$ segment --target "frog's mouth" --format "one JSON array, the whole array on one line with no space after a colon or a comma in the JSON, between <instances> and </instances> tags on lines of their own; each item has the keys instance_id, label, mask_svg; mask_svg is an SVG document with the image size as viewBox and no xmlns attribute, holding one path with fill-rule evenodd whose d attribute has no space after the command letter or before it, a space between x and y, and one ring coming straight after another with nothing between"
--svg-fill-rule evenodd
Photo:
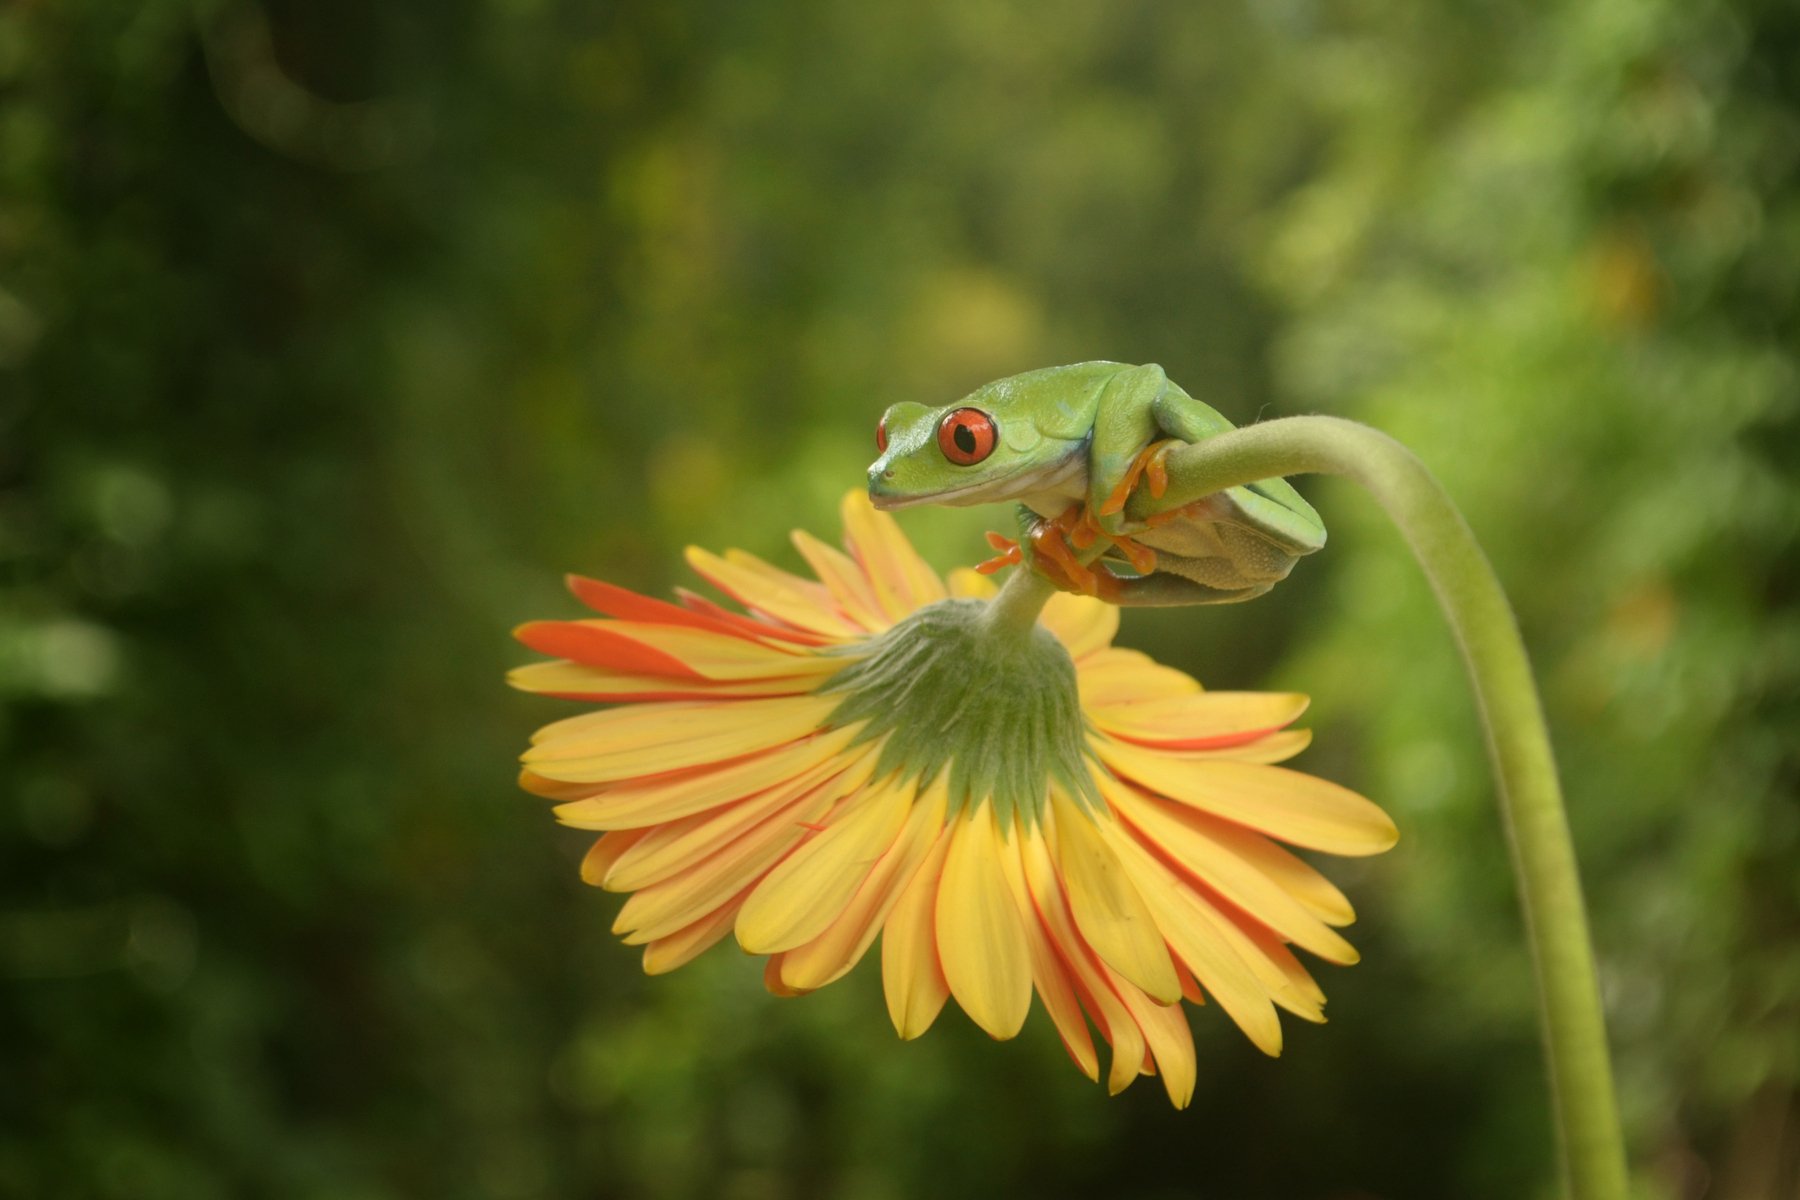
<instances>
[{"instance_id":1,"label":"frog's mouth","mask_svg":"<svg viewBox=\"0 0 1800 1200\"><path fill-rule=\"evenodd\" d=\"M891 511L929 504L936 504L956 506L960 503L988 503L987 493L999 486L1003 486L1008 480L986 480L960 488L917 495L888 492L876 479L870 481L869 494L874 507L882 511ZM996 500L1004 497L994 496Z\"/></svg>"},{"instance_id":2,"label":"frog's mouth","mask_svg":"<svg viewBox=\"0 0 1800 1200\"><path fill-rule=\"evenodd\" d=\"M886 482L884 474L870 469L868 495L877 510L891 511L922 505L970 506L1019 499L1026 496L1067 491L1073 499L1082 493L1086 464L1085 444L1078 444L1070 454L1053 463L1025 468L1004 476L975 480L961 487L915 494L894 491Z\"/></svg>"}]
</instances>

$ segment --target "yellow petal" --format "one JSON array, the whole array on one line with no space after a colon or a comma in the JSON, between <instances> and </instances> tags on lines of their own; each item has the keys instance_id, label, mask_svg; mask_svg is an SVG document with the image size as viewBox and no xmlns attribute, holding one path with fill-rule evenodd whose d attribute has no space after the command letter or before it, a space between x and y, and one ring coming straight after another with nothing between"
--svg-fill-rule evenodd
<instances>
[{"instance_id":1,"label":"yellow petal","mask_svg":"<svg viewBox=\"0 0 1800 1200\"><path fill-rule=\"evenodd\" d=\"M606 875L605 886L612 891L632 891L657 883L712 855L806 793L843 771L860 772L857 778L864 778L873 771L873 751L845 760L829 759L789 780L746 798L648 828L645 836L620 857Z\"/></svg>"},{"instance_id":2,"label":"yellow petal","mask_svg":"<svg viewBox=\"0 0 1800 1200\"><path fill-rule=\"evenodd\" d=\"M839 756L849 745L858 727L850 727L800 739L762 754L703 769L605 788L596 795L562 804L555 810L558 820L573 827L603 829L655 825L728 804L799 777Z\"/></svg>"},{"instance_id":3,"label":"yellow petal","mask_svg":"<svg viewBox=\"0 0 1800 1200\"><path fill-rule=\"evenodd\" d=\"M1109 646L1118 629L1119 617L1117 607L1096 598L1058 592L1047 601L1038 622L1049 629L1064 645L1072 659L1078 661Z\"/></svg>"},{"instance_id":4,"label":"yellow petal","mask_svg":"<svg viewBox=\"0 0 1800 1200\"><path fill-rule=\"evenodd\" d=\"M1084 710L1113 705L1137 703L1158 698L1193 694L1202 691L1199 683L1185 673L1160 665L1138 651L1111 647L1087 655L1076 665L1081 704Z\"/></svg>"},{"instance_id":5,"label":"yellow petal","mask_svg":"<svg viewBox=\"0 0 1800 1200\"><path fill-rule=\"evenodd\" d=\"M764 986L771 994L780 997L791 998L803 994L800 990L790 986L782 979L783 955L778 954L769 957L765 962L764 971Z\"/></svg>"},{"instance_id":6,"label":"yellow petal","mask_svg":"<svg viewBox=\"0 0 1800 1200\"><path fill-rule=\"evenodd\" d=\"M1310 701L1304 694L1207 692L1114 705L1093 705L1086 708L1094 724L1118 738L1154 746L1159 750L1214 750L1231 748L1253 742L1291 724L1305 709Z\"/></svg>"},{"instance_id":7,"label":"yellow petal","mask_svg":"<svg viewBox=\"0 0 1800 1200\"><path fill-rule=\"evenodd\" d=\"M584 882L597 887L602 885L606 873L617 859L621 856L644 835L640 830L609 832L595 841L584 857L580 866L580 875Z\"/></svg>"},{"instance_id":8,"label":"yellow petal","mask_svg":"<svg viewBox=\"0 0 1800 1200\"><path fill-rule=\"evenodd\" d=\"M914 801L914 783L891 778L864 788L851 803L844 805L825 829L792 852L756 886L740 912L736 927L738 942L750 954L775 954L799 946L818 936L840 915L869 875L872 866L892 846Z\"/></svg>"},{"instance_id":9,"label":"yellow petal","mask_svg":"<svg viewBox=\"0 0 1800 1200\"><path fill-rule=\"evenodd\" d=\"M966 567L951 569L947 576L946 582L949 593L953 598L988 600L998 593L998 586L991 577Z\"/></svg>"},{"instance_id":10,"label":"yellow petal","mask_svg":"<svg viewBox=\"0 0 1800 1200\"><path fill-rule=\"evenodd\" d=\"M824 986L848 972L868 950L897 903L901 893L943 834L947 798L946 773L940 773L938 780L919 796L900 835L870 870L867 878L841 914L818 937L784 954L783 979L792 986L809 990Z\"/></svg>"},{"instance_id":11,"label":"yellow petal","mask_svg":"<svg viewBox=\"0 0 1800 1200\"><path fill-rule=\"evenodd\" d=\"M710 857L661 882L634 892L621 909L613 930L624 935L630 945L659 939L706 915L755 882L812 831L809 826L818 823L837 801L861 784L856 776L848 773L838 775L776 813Z\"/></svg>"},{"instance_id":12,"label":"yellow petal","mask_svg":"<svg viewBox=\"0 0 1800 1200\"><path fill-rule=\"evenodd\" d=\"M1354 948L1293 898L1284 888L1237 854L1233 844L1221 835L1220 825L1200 813L1146 795L1108 779L1102 783L1108 803L1144 842L1156 847L1198 881L1298 945L1330 961L1346 965L1359 960Z\"/></svg>"},{"instance_id":13,"label":"yellow petal","mask_svg":"<svg viewBox=\"0 0 1800 1200\"><path fill-rule=\"evenodd\" d=\"M1034 906L1050 941L1057 947L1083 1001L1113 1051L1107 1083L1109 1094L1118 1094L1138 1077L1147 1048L1141 1030L1105 977L1105 968L1076 931L1048 847L1041 838L1022 837L1019 848Z\"/></svg>"},{"instance_id":14,"label":"yellow petal","mask_svg":"<svg viewBox=\"0 0 1800 1200\"><path fill-rule=\"evenodd\" d=\"M522 758L536 774L563 781L610 782L714 763L765 751L816 733L839 702L838 696L806 696L707 704L674 702L628 706L589 715L583 724L533 746Z\"/></svg>"},{"instance_id":15,"label":"yellow petal","mask_svg":"<svg viewBox=\"0 0 1800 1200\"><path fill-rule=\"evenodd\" d=\"M1127 831L1114 828L1109 838L1115 850L1138 877L1149 881L1141 891L1165 940L1231 1019L1264 1053L1279 1055L1282 1045L1282 1031L1266 985L1212 919L1217 911L1172 875L1165 866Z\"/></svg>"},{"instance_id":16,"label":"yellow petal","mask_svg":"<svg viewBox=\"0 0 1800 1200\"><path fill-rule=\"evenodd\" d=\"M1348 789L1302 773L1278 767L1229 761L1185 760L1104 737L1094 744L1106 764L1149 790L1171 799L1295 844L1342 855L1369 855L1389 849L1399 837L1393 822L1380 808Z\"/></svg>"},{"instance_id":17,"label":"yellow petal","mask_svg":"<svg viewBox=\"0 0 1800 1200\"><path fill-rule=\"evenodd\" d=\"M1303 906L1328 925L1345 926L1355 922L1355 911L1346 896L1314 867L1264 836L1227 822L1212 822L1211 831L1220 844L1275 882Z\"/></svg>"},{"instance_id":18,"label":"yellow petal","mask_svg":"<svg viewBox=\"0 0 1800 1200\"><path fill-rule=\"evenodd\" d=\"M1079 1069L1091 1080L1099 1080L1099 1063L1068 968L1050 939L1026 882L1020 842L1035 835L1016 831L1012 842L1001 857L1001 864L1016 904L1024 918L1022 924L1030 957L1034 988L1052 1021L1065 1048Z\"/></svg>"},{"instance_id":19,"label":"yellow petal","mask_svg":"<svg viewBox=\"0 0 1800 1200\"><path fill-rule=\"evenodd\" d=\"M892 1023L901 1038L909 1040L921 1035L932 1025L950 993L941 967L936 940L934 914L945 861L952 837L946 829L898 898L882 932L882 971L884 994Z\"/></svg>"},{"instance_id":20,"label":"yellow petal","mask_svg":"<svg viewBox=\"0 0 1800 1200\"><path fill-rule=\"evenodd\" d=\"M1053 789L1052 804L1054 839L1070 905L1078 930L1100 958L1123 977L1165 1005L1180 1001L1180 984L1157 926L1121 861L1107 846L1091 817Z\"/></svg>"},{"instance_id":21,"label":"yellow petal","mask_svg":"<svg viewBox=\"0 0 1800 1200\"><path fill-rule=\"evenodd\" d=\"M892 517L874 509L865 494L855 491L847 493L841 505L846 540L853 558L862 566L885 615L896 622L922 606L947 597L942 582L911 546Z\"/></svg>"},{"instance_id":22,"label":"yellow petal","mask_svg":"<svg viewBox=\"0 0 1800 1200\"><path fill-rule=\"evenodd\" d=\"M518 779L521 788L537 796L562 803L590 797L601 791L604 785L588 783L568 783L546 779L526 769L521 769Z\"/></svg>"},{"instance_id":23,"label":"yellow petal","mask_svg":"<svg viewBox=\"0 0 1800 1200\"><path fill-rule=\"evenodd\" d=\"M1149 1053L1154 1059L1171 1102L1178 1109L1188 1107L1198 1075L1192 1035L1185 1014L1179 1005L1158 1005L1151 997L1122 980L1117 993L1143 1033Z\"/></svg>"},{"instance_id":24,"label":"yellow petal","mask_svg":"<svg viewBox=\"0 0 1800 1200\"><path fill-rule=\"evenodd\" d=\"M1284 1009L1312 1023L1324 1023L1323 1006L1326 1000L1324 992L1296 957L1272 930L1255 922L1239 924L1220 912L1218 922L1236 952L1266 986L1273 1000Z\"/></svg>"},{"instance_id":25,"label":"yellow petal","mask_svg":"<svg viewBox=\"0 0 1800 1200\"><path fill-rule=\"evenodd\" d=\"M626 673L564 660L525 665L508 672L507 683L518 690L562 698L596 702L619 701L702 700L725 697L757 697L787 695L813 691L821 685L817 674L727 682L704 679L682 679Z\"/></svg>"},{"instance_id":26,"label":"yellow petal","mask_svg":"<svg viewBox=\"0 0 1800 1200\"><path fill-rule=\"evenodd\" d=\"M840 612L825 586L787 574L742 551L730 551L724 559L696 546L686 549L687 562L699 574L751 610L796 627L838 639L848 639L863 633L858 625Z\"/></svg>"},{"instance_id":27,"label":"yellow petal","mask_svg":"<svg viewBox=\"0 0 1800 1200\"><path fill-rule=\"evenodd\" d=\"M851 619L869 631L883 630L891 624L882 612L876 595L867 576L857 563L842 552L801 530L794 530L791 536L793 543L831 594L840 609Z\"/></svg>"},{"instance_id":28,"label":"yellow petal","mask_svg":"<svg viewBox=\"0 0 1800 1200\"><path fill-rule=\"evenodd\" d=\"M1016 1036L1027 1015L1032 991L1029 954L1021 925L1022 920L998 860L1005 847L991 803L984 803L952 824L953 836L937 898L935 922L940 961L953 995L975 1023L998 1040Z\"/></svg>"},{"instance_id":29,"label":"yellow petal","mask_svg":"<svg viewBox=\"0 0 1800 1200\"><path fill-rule=\"evenodd\" d=\"M644 947L643 968L647 976L665 974L691 961L730 933L742 896L749 894L747 889L737 899L724 905L693 923L667 936L650 941Z\"/></svg>"}]
</instances>

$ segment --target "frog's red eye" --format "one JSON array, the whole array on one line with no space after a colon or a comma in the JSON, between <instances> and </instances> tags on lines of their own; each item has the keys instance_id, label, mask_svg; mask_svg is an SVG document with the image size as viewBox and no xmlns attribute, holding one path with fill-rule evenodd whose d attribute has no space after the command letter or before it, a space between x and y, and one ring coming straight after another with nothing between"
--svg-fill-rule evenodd
<instances>
[{"instance_id":1,"label":"frog's red eye","mask_svg":"<svg viewBox=\"0 0 1800 1200\"><path fill-rule=\"evenodd\" d=\"M879 421L875 436L875 442L879 453L885 453L888 446L888 435L886 425L886 416L884 415Z\"/></svg>"},{"instance_id":2,"label":"frog's red eye","mask_svg":"<svg viewBox=\"0 0 1800 1200\"><path fill-rule=\"evenodd\" d=\"M972 408L962 408L949 413L941 422L938 429L938 441L941 452L951 463L964 466L979 463L991 454L996 444L996 427L991 417L980 410Z\"/></svg>"}]
</instances>

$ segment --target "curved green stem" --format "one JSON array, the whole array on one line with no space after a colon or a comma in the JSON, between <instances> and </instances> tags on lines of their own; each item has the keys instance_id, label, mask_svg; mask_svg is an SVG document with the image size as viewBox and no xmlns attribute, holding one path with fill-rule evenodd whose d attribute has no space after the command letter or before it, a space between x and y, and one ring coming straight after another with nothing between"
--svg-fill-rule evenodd
<instances>
[{"instance_id":1,"label":"curved green stem","mask_svg":"<svg viewBox=\"0 0 1800 1200\"><path fill-rule=\"evenodd\" d=\"M1165 496L1153 501L1143 490L1134 495L1129 511L1136 520L1233 486L1277 476L1318 473L1348 476L1367 489L1401 530L1428 577L1461 649L1486 727L1537 977L1553 1100L1570 1195L1577 1200L1624 1200L1627 1176L1596 973L1573 847L1543 713L1520 634L1499 582L1463 517L1421 462L1399 442L1371 428L1337 418L1297 416L1234 430L1176 450L1167 458L1170 480Z\"/></svg>"}]
</instances>

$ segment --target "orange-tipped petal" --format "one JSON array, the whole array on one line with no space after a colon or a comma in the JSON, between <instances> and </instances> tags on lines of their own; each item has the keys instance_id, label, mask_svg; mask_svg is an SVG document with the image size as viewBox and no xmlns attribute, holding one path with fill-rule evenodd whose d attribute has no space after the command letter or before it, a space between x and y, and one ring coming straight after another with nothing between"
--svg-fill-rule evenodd
<instances>
[{"instance_id":1,"label":"orange-tipped petal","mask_svg":"<svg viewBox=\"0 0 1800 1200\"><path fill-rule=\"evenodd\" d=\"M526 623L514 630L514 637L529 648L543 654L626 673L674 678L705 678L700 672L673 655L622 635L610 626L614 623L595 620L574 621L539 621Z\"/></svg>"},{"instance_id":2,"label":"orange-tipped petal","mask_svg":"<svg viewBox=\"0 0 1800 1200\"><path fill-rule=\"evenodd\" d=\"M1093 723L1116 738L1162 750L1215 750L1232 748L1254 742L1292 723L1310 703L1305 695L1276 693L1201 692L1187 695L1115 705L1090 705L1088 711Z\"/></svg>"},{"instance_id":3,"label":"orange-tipped petal","mask_svg":"<svg viewBox=\"0 0 1800 1200\"><path fill-rule=\"evenodd\" d=\"M1327 960L1346 965L1359 960L1354 948L1274 881L1236 853L1233 842L1203 815L1135 791L1127 786L1109 783L1105 789L1108 802L1144 843L1188 877L1210 889L1293 942Z\"/></svg>"},{"instance_id":4,"label":"orange-tipped petal","mask_svg":"<svg viewBox=\"0 0 1800 1200\"><path fill-rule=\"evenodd\" d=\"M1340 855L1369 855L1389 849L1399 837L1392 820L1376 805L1341 786L1285 768L1230 761L1182 760L1112 739L1100 739L1096 748L1107 765L1145 788L1184 805L1257 829L1287 842Z\"/></svg>"},{"instance_id":5,"label":"orange-tipped petal","mask_svg":"<svg viewBox=\"0 0 1800 1200\"><path fill-rule=\"evenodd\" d=\"M1209 750L1171 752L1170 756L1178 761L1204 761L1225 759L1240 762L1262 764L1276 764L1290 759L1308 747L1312 741L1312 731L1303 729L1285 729L1242 745Z\"/></svg>"},{"instance_id":6,"label":"orange-tipped petal","mask_svg":"<svg viewBox=\"0 0 1800 1200\"><path fill-rule=\"evenodd\" d=\"M687 627L743 638L771 639L791 642L795 640L795 632L752 621L732 613L706 613L642 595L600 580L569 574L565 582L577 598L594 611L629 622Z\"/></svg>"}]
</instances>

